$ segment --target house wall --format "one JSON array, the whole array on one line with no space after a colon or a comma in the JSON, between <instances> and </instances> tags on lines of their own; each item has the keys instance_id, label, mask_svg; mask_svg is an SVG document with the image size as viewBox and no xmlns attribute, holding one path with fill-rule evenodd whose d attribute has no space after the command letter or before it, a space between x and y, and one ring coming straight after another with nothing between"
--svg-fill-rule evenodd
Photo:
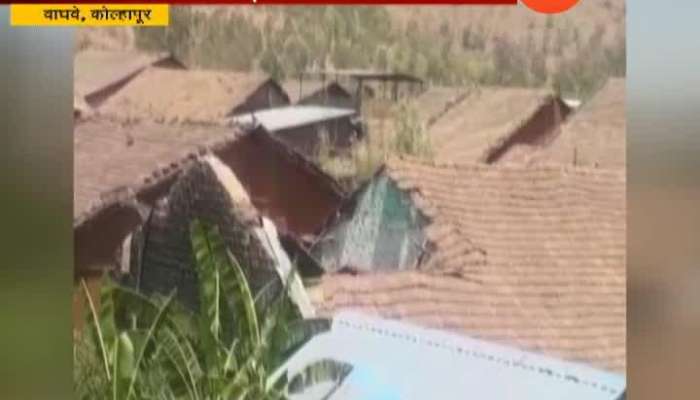
<instances>
[{"instance_id":1,"label":"house wall","mask_svg":"<svg viewBox=\"0 0 700 400\"><path fill-rule=\"evenodd\" d=\"M127 235L142 223L142 217L134 206L116 203L101 211L90 220L78 227L74 231L74 279L78 279L102 274L105 269L110 269L117 265L117 250Z\"/></svg>"},{"instance_id":2,"label":"house wall","mask_svg":"<svg viewBox=\"0 0 700 400\"><path fill-rule=\"evenodd\" d=\"M252 202L259 212L272 220L281 233L290 233L298 237L314 234L337 208L342 200L340 193L327 182L328 177L323 177L311 170L312 166L305 167L299 164L305 161L299 159L296 165L282 144L276 142L265 133L254 132L241 138L233 145L217 151L217 156L232 169L248 192Z\"/></svg>"},{"instance_id":3,"label":"house wall","mask_svg":"<svg viewBox=\"0 0 700 400\"><path fill-rule=\"evenodd\" d=\"M260 110L289 105L290 101L288 96L281 87L272 81L267 81L261 85L242 103L236 106L229 112L229 116L248 113Z\"/></svg>"},{"instance_id":4,"label":"house wall","mask_svg":"<svg viewBox=\"0 0 700 400\"><path fill-rule=\"evenodd\" d=\"M328 271L336 271L346 267L372 271L415 268L422 253L423 244L426 240L423 229L428 223L427 219L414 207L409 196L403 192L385 175L380 175L362 189L353 199L355 203L351 210L337 220L321 237L310 251Z\"/></svg>"},{"instance_id":5,"label":"house wall","mask_svg":"<svg viewBox=\"0 0 700 400\"><path fill-rule=\"evenodd\" d=\"M308 158L313 159L317 157L319 148L321 143L321 134L327 131L329 138L329 143L332 151L337 152L344 152L349 150L352 146L360 137L349 117L327 120L320 123L306 125L292 128L279 130L271 133L280 141L288 145L296 151Z\"/></svg>"}]
</instances>

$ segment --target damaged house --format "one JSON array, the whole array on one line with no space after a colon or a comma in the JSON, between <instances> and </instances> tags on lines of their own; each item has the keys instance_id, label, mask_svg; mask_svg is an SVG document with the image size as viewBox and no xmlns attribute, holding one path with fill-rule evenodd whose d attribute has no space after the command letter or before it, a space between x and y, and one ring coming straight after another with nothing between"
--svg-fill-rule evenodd
<instances>
[{"instance_id":1,"label":"damaged house","mask_svg":"<svg viewBox=\"0 0 700 400\"><path fill-rule=\"evenodd\" d=\"M349 151L352 146L364 136L360 121L353 109L338 108L308 105L297 105L285 107L275 108L238 116L231 119L231 124L246 130L262 127L278 140L309 159L317 158L321 146L326 145L332 153L340 153Z\"/></svg>"},{"instance_id":2,"label":"damaged house","mask_svg":"<svg viewBox=\"0 0 700 400\"><path fill-rule=\"evenodd\" d=\"M190 224L196 220L219 227L223 239L227 247L240 263L248 277L252 293L256 294L272 282L277 282L280 288L292 269L291 262L284 251L273 223L259 214L235 174L216 156L209 154L194 161L185 167L169 190L168 194L157 202L145 223L125 245L124 256L132 282L141 292L167 294L177 287L177 295L184 304L196 310L198 306L198 287L189 232ZM298 276L292 282L292 297L304 317L312 317L313 311Z\"/></svg>"},{"instance_id":3,"label":"damaged house","mask_svg":"<svg viewBox=\"0 0 700 400\"><path fill-rule=\"evenodd\" d=\"M275 80L263 75L233 72L198 70L185 71L158 69L148 69L133 80L100 108L103 114L127 120L139 120L146 119L166 123L217 123L229 116L288 105L289 97Z\"/></svg>"},{"instance_id":4,"label":"damaged house","mask_svg":"<svg viewBox=\"0 0 700 400\"><path fill-rule=\"evenodd\" d=\"M345 214L333 220L312 248L312 253L328 263L328 270L317 285L308 288L312 302L320 314L329 316L346 309L370 313L386 318L406 320L426 327L449 331L618 372L624 371L626 366L625 171L553 166L436 164L419 161L394 159L343 208ZM378 211L368 212L371 200L380 205ZM420 251L407 252L410 242Z\"/></svg>"},{"instance_id":5,"label":"damaged house","mask_svg":"<svg viewBox=\"0 0 700 400\"><path fill-rule=\"evenodd\" d=\"M117 262L115 254L125 237L146 219L158 200L166 196L186 166L201 153L210 151L236 174L256 210L271 220L282 234L305 240L307 236L312 236L333 213L343 197L340 187L327 175L263 131L243 132L228 127L167 125L149 122L130 125L108 120L92 120L77 125L74 134L74 223L76 276L97 275Z\"/></svg>"},{"instance_id":6,"label":"damaged house","mask_svg":"<svg viewBox=\"0 0 700 400\"><path fill-rule=\"evenodd\" d=\"M430 126L428 133L435 149L437 159L462 163L498 163L508 159L511 152L535 151L550 144L561 133L560 126L571 111L561 98L548 92L536 89L484 87L472 90L455 105L439 116Z\"/></svg>"}]
</instances>

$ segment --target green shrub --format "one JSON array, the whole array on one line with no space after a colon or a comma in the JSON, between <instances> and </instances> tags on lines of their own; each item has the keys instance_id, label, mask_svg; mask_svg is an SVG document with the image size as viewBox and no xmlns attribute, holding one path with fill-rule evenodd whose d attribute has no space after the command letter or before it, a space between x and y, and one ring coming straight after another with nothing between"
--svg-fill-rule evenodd
<instances>
[{"instance_id":1,"label":"green shrub","mask_svg":"<svg viewBox=\"0 0 700 400\"><path fill-rule=\"evenodd\" d=\"M173 301L174 295L146 297L134 291L106 282L102 289L98 310L84 284L85 293L90 310L89 322L75 342L75 393L82 399L284 399L292 392L298 392L321 381L331 381L339 384L349 372L349 365L327 360L313 364L290 380L284 373L273 382L270 378L275 370L310 337L329 328L327 320L297 320L285 290L274 292L275 285L271 284L253 297L243 270L228 250L216 228L193 222L191 232L199 288L200 310L195 315Z\"/></svg>"},{"instance_id":2,"label":"green shrub","mask_svg":"<svg viewBox=\"0 0 700 400\"><path fill-rule=\"evenodd\" d=\"M418 117L416 110L406 102L400 103L396 124L396 129L393 140L393 151L398 155L408 155L412 156L430 158L433 153L430 139Z\"/></svg>"}]
</instances>

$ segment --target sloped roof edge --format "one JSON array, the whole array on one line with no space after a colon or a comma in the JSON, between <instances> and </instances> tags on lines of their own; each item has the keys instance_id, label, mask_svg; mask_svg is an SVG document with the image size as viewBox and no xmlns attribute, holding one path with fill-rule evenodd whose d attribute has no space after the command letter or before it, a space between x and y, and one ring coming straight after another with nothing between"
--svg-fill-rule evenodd
<instances>
[{"instance_id":1,"label":"sloped roof edge","mask_svg":"<svg viewBox=\"0 0 700 400\"><path fill-rule=\"evenodd\" d=\"M510 141L519 133L520 129L526 126L542 109L550 104L557 104L568 112L570 109L561 97L553 93L547 93L539 97L537 102L532 105L524 115L524 117L508 124L507 127L501 135L488 145L479 158L479 162L487 162L491 157L499 152L506 150ZM561 124L565 120L563 119L554 129L561 129Z\"/></svg>"},{"instance_id":2,"label":"sloped roof edge","mask_svg":"<svg viewBox=\"0 0 700 400\"><path fill-rule=\"evenodd\" d=\"M168 164L163 165L157 168L150 173L140 178L138 183L130 186L116 189L112 195L103 195L101 199L88 208L88 210L75 217L73 225L75 229L89 222L89 220L99 213L117 203L135 202L138 195L156 186L176 177L187 165L214 150L232 144L237 140L241 133L235 130L233 134L215 140L211 142L201 144L196 152L186 152Z\"/></svg>"},{"instance_id":3,"label":"sloped roof edge","mask_svg":"<svg viewBox=\"0 0 700 400\"><path fill-rule=\"evenodd\" d=\"M140 178L139 182L128 187L117 188L112 192L106 194L86 211L75 217L73 225L75 229L89 222L93 217L116 204L136 203L139 195L155 187L175 178L184 168L192 162L210 153L217 154L232 145L243 135L250 134L259 135L281 155L298 167L316 177L339 197L344 197L344 192L341 185L334 179L309 160L269 134L262 127L253 131L247 132L234 129L232 134L221 137L200 145L197 151L188 151L168 164L160 166L149 174Z\"/></svg>"}]
</instances>

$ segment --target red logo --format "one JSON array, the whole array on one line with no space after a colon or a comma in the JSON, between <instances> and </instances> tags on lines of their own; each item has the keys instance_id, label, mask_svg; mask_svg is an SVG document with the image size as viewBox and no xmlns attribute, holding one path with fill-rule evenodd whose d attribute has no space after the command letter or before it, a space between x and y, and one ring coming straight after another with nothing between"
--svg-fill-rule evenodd
<instances>
[{"instance_id":1,"label":"red logo","mask_svg":"<svg viewBox=\"0 0 700 400\"><path fill-rule=\"evenodd\" d=\"M552 14L561 13L568 10L578 3L580 0L521 0L526 6L535 11L542 13Z\"/></svg>"}]
</instances>

